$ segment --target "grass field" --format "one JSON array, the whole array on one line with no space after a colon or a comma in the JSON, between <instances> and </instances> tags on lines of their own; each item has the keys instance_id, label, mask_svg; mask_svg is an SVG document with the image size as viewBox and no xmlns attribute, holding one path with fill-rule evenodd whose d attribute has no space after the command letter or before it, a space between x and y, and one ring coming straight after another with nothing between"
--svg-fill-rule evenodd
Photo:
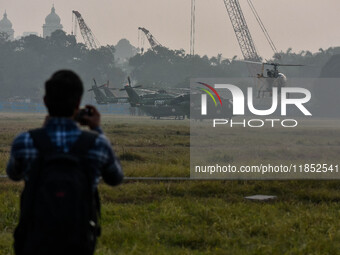
<instances>
[{"instance_id":1,"label":"grass field","mask_svg":"<svg viewBox=\"0 0 340 255\"><path fill-rule=\"evenodd\" d=\"M340 254L340 181L191 181L187 182L127 181L120 186L112 188L104 184L99 184L102 200L102 221L103 233L99 240L96 254L287 254ZM189 176L189 140L189 121L151 120L147 118L114 117L104 116L103 127L121 160L126 176ZM12 254L12 233L18 220L19 196L24 183L16 183L6 179L0 179L0 254ZM5 168L9 155L10 143L17 134L28 129L40 126L44 119L43 115L13 114L0 114L0 174L5 174ZM322 151L326 150L335 158L340 150L340 130L317 127L303 133L296 133L293 139L282 142L293 151L301 150L301 146L308 146L315 149L307 150L314 154L317 147ZM279 196L277 200L269 203L259 203L245 200L244 195L267 194ZM252 144L260 144L264 136L247 137L245 131L239 131L244 133L243 139ZM235 160L243 149L251 150L246 142L243 147L239 147L240 152L234 155ZM316 156L305 151L302 157L311 158ZM271 148L272 144L265 140L264 146ZM269 131L265 136L274 135ZM275 157L274 153L265 157Z\"/></svg>"}]
</instances>

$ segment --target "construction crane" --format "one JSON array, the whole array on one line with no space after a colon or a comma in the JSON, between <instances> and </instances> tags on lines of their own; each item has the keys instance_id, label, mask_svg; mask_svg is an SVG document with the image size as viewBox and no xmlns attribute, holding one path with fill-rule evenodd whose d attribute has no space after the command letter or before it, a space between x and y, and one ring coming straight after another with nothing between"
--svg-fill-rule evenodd
<instances>
[{"instance_id":1,"label":"construction crane","mask_svg":"<svg viewBox=\"0 0 340 255\"><path fill-rule=\"evenodd\" d=\"M139 27L138 30L140 30L144 33L148 40L153 51L158 46L162 46L154 37L150 32L150 31L143 27Z\"/></svg>"},{"instance_id":2,"label":"construction crane","mask_svg":"<svg viewBox=\"0 0 340 255\"><path fill-rule=\"evenodd\" d=\"M245 60L250 61L255 61L259 62L261 59L256 49L248 27L241 8L238 0L223 0L225 4L227 11L235 32L238 41L243 55ZM264 33L265 37L274 53L277 57L281 57L278 53L277 49L268 32L256 10L251 0L247 0L247 2L263 33Z\"/></svg>"},{"instance_id":3,"label":"construction crane","mask_svg":"<svg viewBox=\"0 0 340 255\"><path fill-rule=\"evenodd\" d=\"M195 15L196 9L195 4L195 0L191 0L191 22L190 39L190 55L195 55Z\"/></svg>"},{"instance_id":4,"label":"construction crane","mask_svg":"<svg viewBox=\"0 0 340 255\"><path fill-rule=\"evenodd\" d=\"M88 49L97 49L101 47L99 42L96 38L91 30L86 24L84 20L79 12L73 10L72 12L76 18L76 19L78 22L79 27L86 46L87 46ZM75 33L76 31L76 23L75 25ZM76 37L76 34L75 35Z\"/></svg>"},{"instance_id":5,"label":"construction crane","mask_svg":"<svg viewBox=\"0 0 340 255\"><path fill-rule=\"evenodd\" d=\"M229 16L240 47L250 74L257 78L257 83L259 87L258 92L258 98L264 97L264 93L269 93L271 97L273 87L281 88L287 86L287 79L285 75L279 72L278 67L281 66L303 66L298 64L263 63L256 49L238 0L223 0ZM252 2L252 0L247 0L250 8L275 55L280 58L277 49L265 27ZM273 66L273 70L267 69L266 76L264 75L264 65L269 66ZM261 72L257 71L261 66Z\"/></svg>"},{"instance_id":6,"label":"construction crane","mask_svg":"<svg viewBox=\"0 0 340 255\"><path fill-rule=\"evenodd\" d=\"M226 8L233 27L235 33L240 47L245 60L259 62L261 62L261 58L258 54L245 19L241 8L238 0L223 0Z\"/></svg>"},{"instance_id":7,"label":"construction crane","mask_svg":"<svg viewBox=\"0 0 340 255\"><path fill-rule=\"evenodd\" d=\"M281 56L279 55L276 47L269 34L260 17L256 10L254 4L253 6L252 0L247 0L248 4L256 19L260 27L266 38L266 39L274 53L275 54L279 57Z\"/></svg>"}]
</instances>

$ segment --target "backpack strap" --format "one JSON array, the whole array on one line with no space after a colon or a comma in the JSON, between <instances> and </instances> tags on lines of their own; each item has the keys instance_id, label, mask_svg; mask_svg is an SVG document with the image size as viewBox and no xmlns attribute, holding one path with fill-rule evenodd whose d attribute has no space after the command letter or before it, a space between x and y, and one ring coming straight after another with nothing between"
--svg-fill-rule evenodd
<instances>
[{"instance_id":1,"label":"backpack strap","mask_svg":"<svg viewBox=\"0 0 340 255\"><path fill-rule=\"evenodd\" d=\"M94 132L84 131L83 130L81 134L75 143L73 145L70 150L71 153L83 155L85 154L93 147L98 136L98 134Z\"/></svg>"},{"instance_id":2,"label":"backpack strap","mask_svg":"<svg viewBox=\"0 0 340 255\"><path fill-rule=\"evenodd\" d=\"M94 146L95 142L98 137L98 133L93 132L89 131L82 131L81 135L79 137L75 143L73 145L70 150L71 155L72 154L79 155L86 155L89 150ZM95 206L99 216L100 218L100 203L98 191L99 190L95 189L94 197L95 201Z\"/></svg>"},{"instance_id":3,"label":"backpack strap","mask_svg":"<svg viewBox=\"0 0 340 255\"><path fill-rule=\"evenodd\" d=\"M98 133L93 132L89 131L82 131L82 132L78 139L74 144L70 150L70 153L73 154L80 155L84 155L94 146L95 142L98 137ZM98 190L99 189L95 188L94 193L94 201L90 201L95 204L91 204L95 207L97 217L96 236L100 236L101 234L101 223L100 225L101 217L101 207L99 195Z\"/></svg>"},{"instance_id":4,"label":"backpack strap","mask_svg":"<svg viewBox=\"0 0 340 255\"><path fill-rule=\"evenodd\" d=\"M50 138L47 133L45 128L40 128L29 131L29 133L33 141L34 145L38 150L40 152L47 153L52 152L56 150L55 146L52 143ZM98 134L94 132L84 131L82 131L81 135L79 137L76 142L75 142L71 148L70 152L72 153L79 154L86 154L90 148L94 145L96 138L97 140Z\"/></svg>"},{"instance_id":5,"label":"backpack strap","mask_svg":"<svg viewBox=\"0 0 340 255\"><path fill-rule=\"evenodd\" d=\"M56 150L55 146L52 143L49 137L45 128L39 128L37 129L36 129L29 131L29 133L33 141L34 146L38 149L39 152L46 153L52 152Z\"/></svg>"}]
</instances>

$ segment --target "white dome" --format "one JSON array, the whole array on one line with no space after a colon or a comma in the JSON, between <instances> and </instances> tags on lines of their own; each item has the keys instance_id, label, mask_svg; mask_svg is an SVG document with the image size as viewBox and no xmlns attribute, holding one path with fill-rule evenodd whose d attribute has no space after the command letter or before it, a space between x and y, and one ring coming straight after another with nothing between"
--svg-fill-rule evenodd
<instances>
[{"instance_id":1,"label":"white dome","mask_svg":"<svg viewBox=\"0 0 340 255\"><path fill-rule=\"evenodd\" d=\"M51 10L51 12L45 19L45 24L60 24L61 20L59 16L55 13L55 10L54 5Z\"/></svg>"},{"instance_id":2,"label":"white dome","mask_svg":"<svg viewBox=\"0 0 340 255\"><path fill-rule=\"evenodd\" d=\"M7 13L5 12L2 20L0 20L0 29L12 29L12 25L11 21L7 18Z\"/></svg>"}]
</instances>

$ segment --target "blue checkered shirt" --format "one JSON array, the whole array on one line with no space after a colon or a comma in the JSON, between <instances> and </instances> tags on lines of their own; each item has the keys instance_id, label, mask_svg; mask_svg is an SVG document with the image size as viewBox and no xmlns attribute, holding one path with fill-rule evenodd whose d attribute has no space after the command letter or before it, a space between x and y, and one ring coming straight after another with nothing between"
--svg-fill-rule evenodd
<instances>
[{"instance_id":1,"label":"blue checkered shirt","mask_svg":"<svg viewBox=\"0 0 340 255\"><path fill-rule=\"evenodd\" d=\"M88 152L87 156L91 163L96 169L96 177L94 181L94 185L97 185L101 175L106 183L113 185L119 184L123 179L123 172L119 161L116 157L109 141L104 135L101 129L97 128L96 130L99 134L93 147ZM29 132L25 132L16 137L12 145L10 159L7 168L7 173L10 178L14 180L28 179L28 174L32 163L37 158L39 153L34 144ZM57 151L67 153L79 137L82 132L73 120L66 118L52 118L46 123L45 127L48 135L51 140L52 144L56 146Z\"/></svg>"}]
</instances>

